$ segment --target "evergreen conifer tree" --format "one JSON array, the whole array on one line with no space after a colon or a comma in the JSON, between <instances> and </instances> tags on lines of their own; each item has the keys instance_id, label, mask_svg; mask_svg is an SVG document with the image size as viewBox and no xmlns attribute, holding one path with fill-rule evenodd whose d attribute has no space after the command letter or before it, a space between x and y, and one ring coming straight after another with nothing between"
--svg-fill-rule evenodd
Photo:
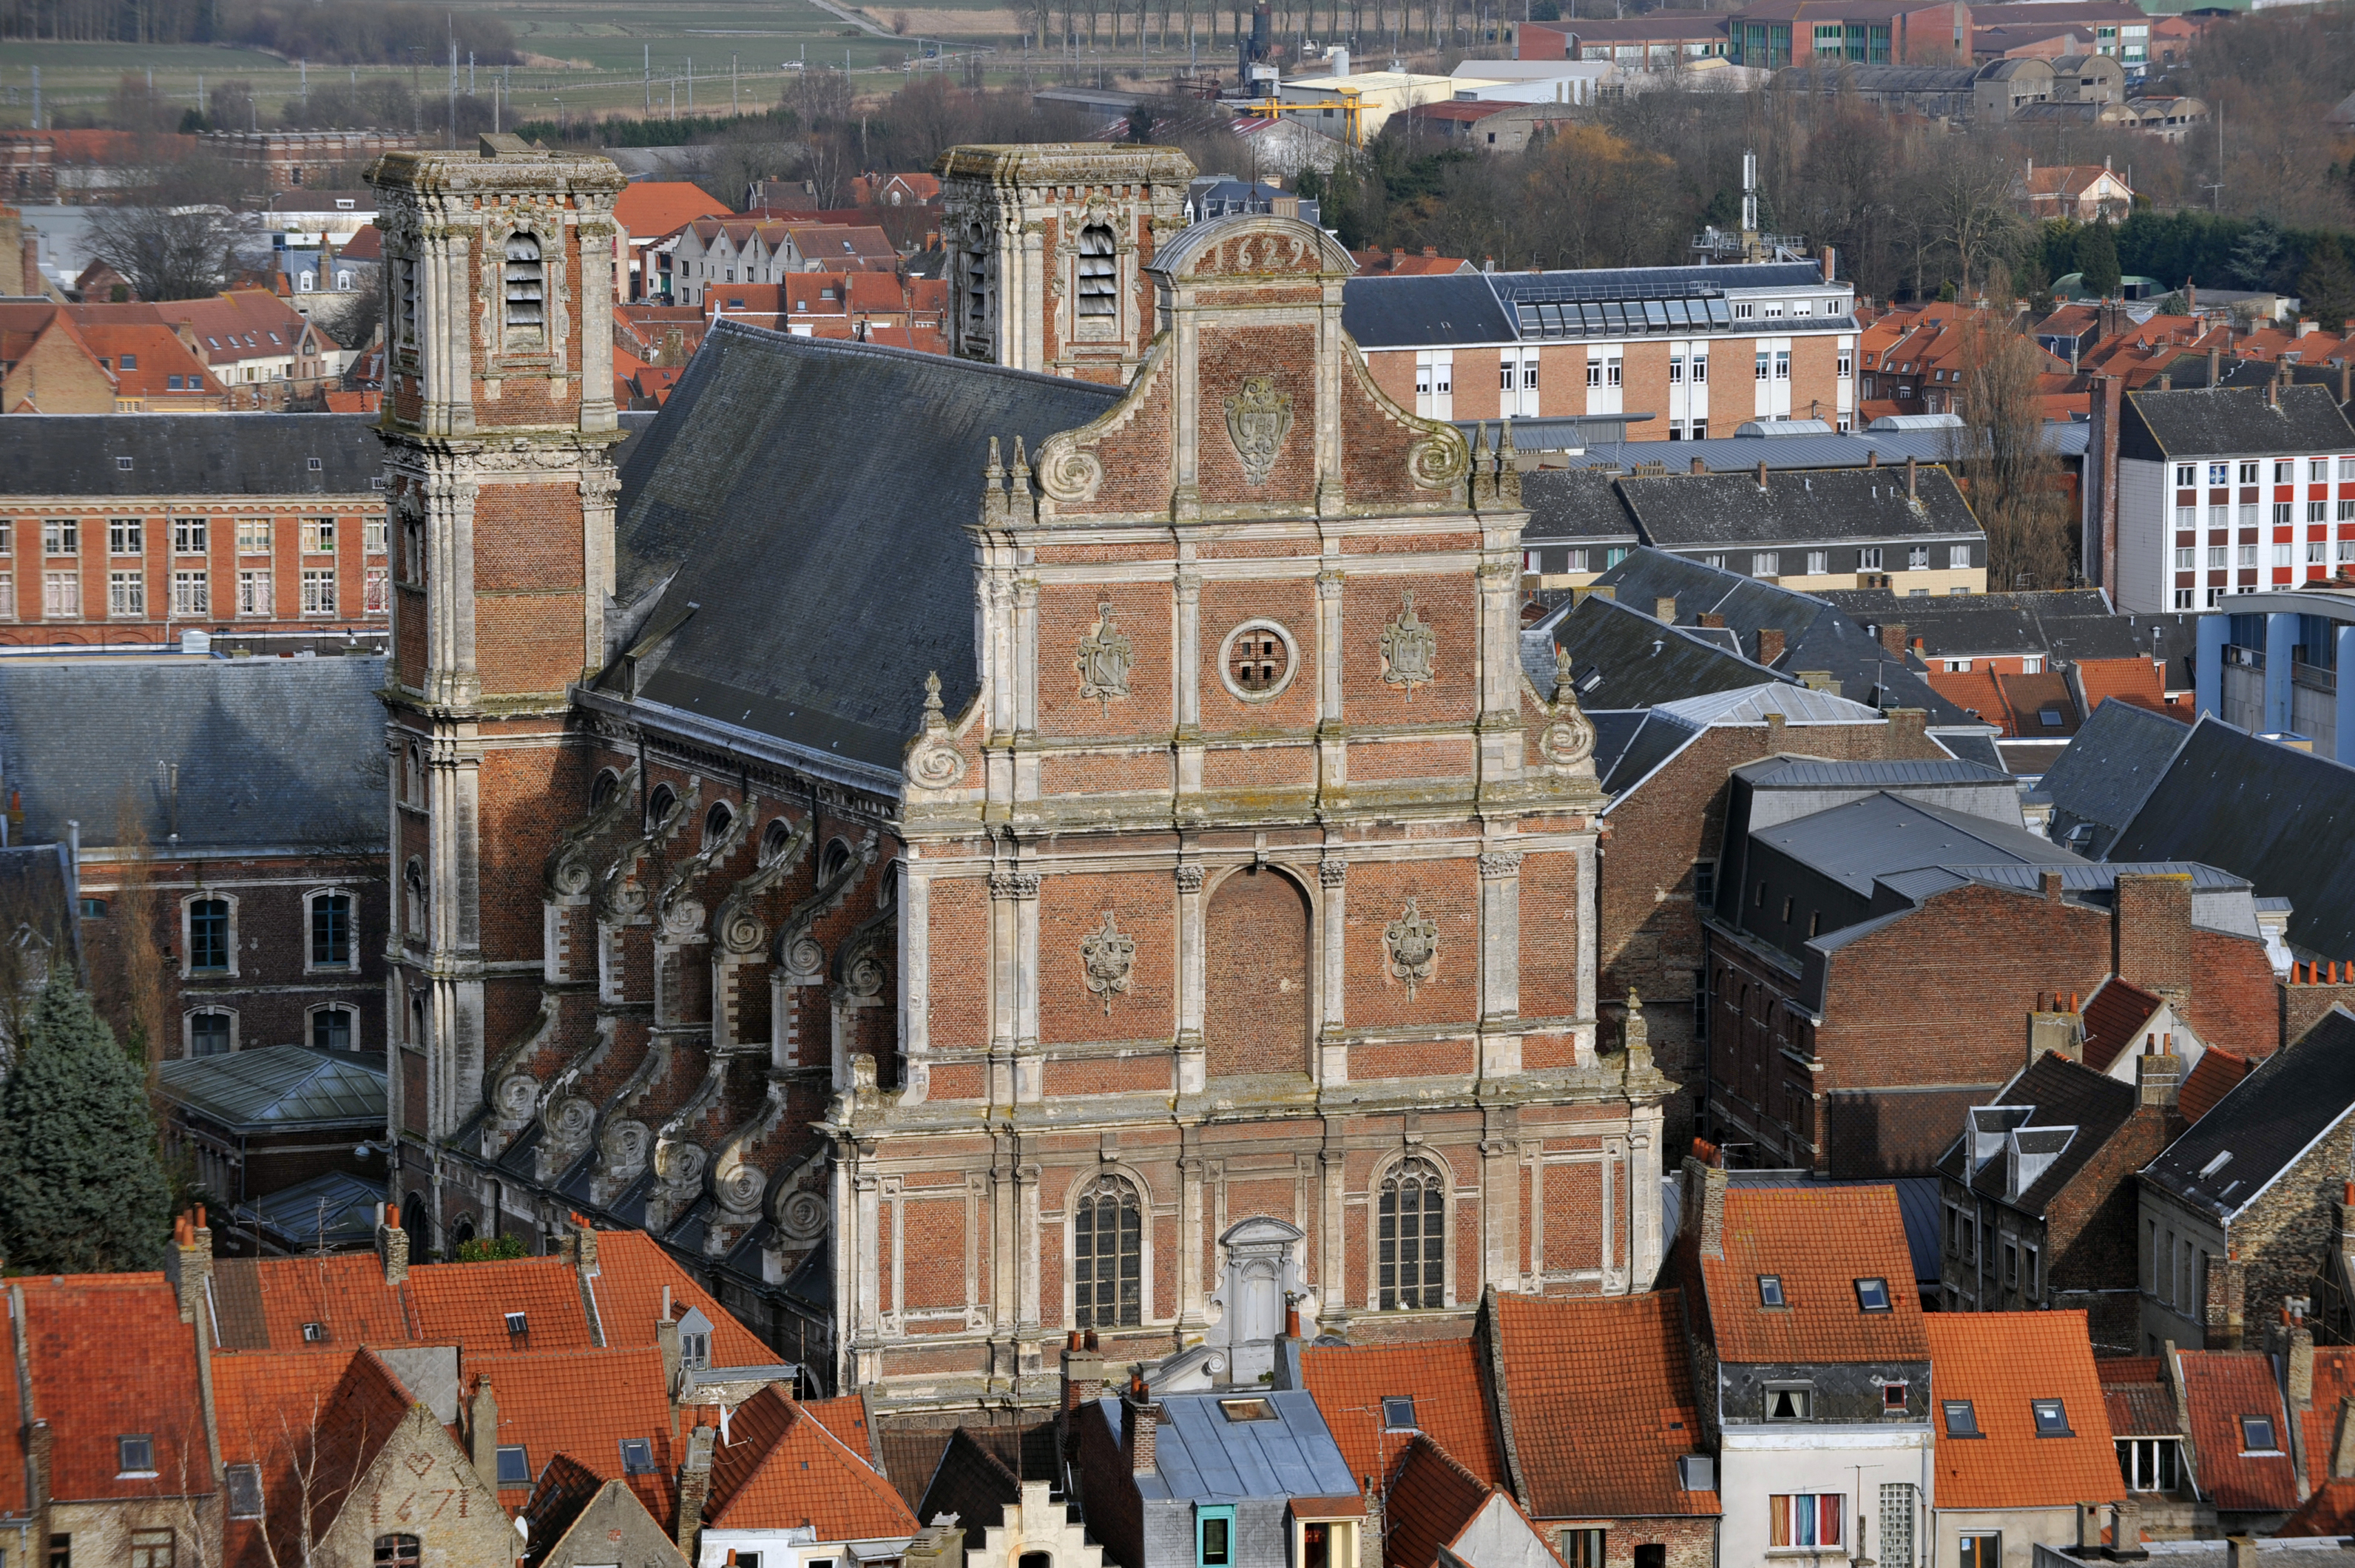
<instances>
[{"instance_id":1,"label":"evergreen conifer tree","mask_svg":"<svg viewBox=\"0 0 2355 1568\"><path fill-rule=\"evenodd\" d=\"M2113 229L2105 219L2083 228L2076 236L2076 256L2083 291L2096 298L2108 298L2116 293L2122 278Z\"/></svg>"},{"instance_id":2,"label":"evergreen conifer tree","mask_svg":"<svg viewBox=\"0 0 2355 1568\"><path fill-rule=\"evenodd\" d=\"M148 1270L160 1267L170 1221L170 1195L142 1071L123 1051L87 996L59 974L42 988L0 1091L0 1245L9 1264L34 1273L75 1273Z\"/></svg>"}]
</instances>

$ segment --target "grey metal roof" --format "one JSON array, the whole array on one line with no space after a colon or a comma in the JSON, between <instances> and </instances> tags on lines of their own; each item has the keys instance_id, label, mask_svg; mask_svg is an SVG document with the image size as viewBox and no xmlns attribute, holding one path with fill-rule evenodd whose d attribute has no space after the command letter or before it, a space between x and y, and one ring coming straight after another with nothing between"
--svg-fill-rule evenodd
<instances>
[{"instance_id":1,"label":"grey metal roof","mask_svg":"<svg viewBox=\"0 0 2355 1568\"><path fill-rule=\"evenodd\" d=\"M664 408L635 441L621 469L617 601L637 609L653 600L642 627L687 618L639 663L638 693L646 699L806 749L895 771L921 720L927 672L938 671L947 710L955 714L978 689L972 623L973 554L964 528L977 508L989 438L1001 437L1008 464L1017 434L1035 452L1047 434L1089 422L1118 400L1120 389L871 345L801 338L727 321L714 325Z\"/></svg>"},{"instance_id":2,"label":"grey metal roof","mask_svg":"<svg viewBox=\"0 0 2355 1568\"><path fill-rule=\"evenodd\" d=\"M1717 436L1700 441L1665 442L1656 440L1588 443L1577 465L1630 468L1641 462L1659 462L1682 470L1697 458L1710 473L1752 470L1763 460L1772 470L1861 467L1877 456L1881 465L1902 467L1909 456L1923 464L1954 462L1966 451L1955 433L1942 429L1823 435ZM2042 424L2039 437L2048 453L2064 460L2083 459L2090 429L2086 422Z\"/></svg>"},{"instance_id":3,"label":"grey metal roof","mask_svg":"<svg viewBox=\"0 0 2355 1568\"><path fill-rule=\"evenodd\" d=\"M2031 832L1979 816L1889 794L1876 795L1753 832L1753 837L1859 895L1870 896L1876 880L1914 869L1973 868L2005 861L2038 867L2062 867L2081 859Z\"/></svg>"},{"instance_id":4,"label":"grey metal roof","mask_svg":"<svg viewBox=\"0 0 2355 1568\"><path fill-rule=\"evenodd\" d=\"M2108 860L2198 860L2245 877L2261 895L2289 898L2293 907L2287 938L2306 952L2336 961L2355 952L2355 768L2255 737L2210 715L2203 715L2107 850Z\"/></svg>"},{"instance_id":5,"label":"grey metal roof","mask_svg":"<svg viewBox=\"0 0 2355 1568\"><path fill-rule=\"evenodd\" d=\"M1903 539L1980 539L1985 537L1952 477L1943 466L1916 467L1913 497L1903 472L1857 467L1769 475L1762 486L1754 474L1673 474L1624 478L1617 488L1649 544L1668 550L1719 545L1761 546Z\"/></svg>"},{"instance_id":6,"label":"grey metal roof","mask_svg":"<svg viewBox=\"0 0 2355 1568\"><path fill-rule=\"evenodd\" d=\"M2010 785L2009 773L1967 762L1928 759L1891 761L1833 761L1799 757L1780 757L1744 766L1742 772L1756 789L1891 788L1966 785Z\"/></svg>"},{"instance_id":7,"label":"grey metal roof","mask_svg":"<svg viewBox=\"0 0 2355 1568\"><path fill-rule=\"evenodd\" d=\"M2298 1042L2262 1061L2143 1171L2143 1179L2187 1202L2226 1219L2241 1211L2328 1130L2355 1108L2355 1016L2335 1008ZM2324 1174L2333 1195L2344 1170Z\"/></svg>"},{"instance_id":8,"label":"grey metal roof","mask_svg":"<svg viewBox=\"0 0 2355 1568\"><path fill-rule=\"evenodd\" d=\"M0 766L23 797L25 836L35 842L62 839L69 818L79 820L85 847L119 845L128 826L159 847L176 831L184 849L276 846L380 853L386 837L384 714L375 694L384 682L382 657L243 658L164 656L60 659L0 658Z\"/></svg>"},{"instance_id":9,"label":"grey metal roof","mask_svg":"<svg viewBox=\"0 0 2355 1568\"><path fill-rule=\"evenodd\" d=\"M2001 770L2002 759L1991 734L1941 731L1930 737L1955 759Z\"/></svg>"},{"instance_id":10,"label":"grey metal roof","mask_svg":"<svg viewBox=\"0 0 2355 1568\"><path fill-rule=\"evenodd\" d=\"M2120 456L2168 460L2212 456L2298 455L2355 451L2355 432L2328 387L2294 384L2274 396L2261 387L2224 387L2160 391L2151 389L2127 393L2121 419Z\"/></svg>"},{"instance_id":11,"label":"grey metal roof","mask_svg":"<svg viewBox=\"0 0 2355 1568\"><path fill-rule=\"evenodd\" d=\"M2190 727L2160 714L2113 699L2100 703L2059 757L2045 769L2039 787L2052 799L2052 837L2095 858L2103 856L2158 784L2191 732Z\"/></svg>"},{"instance_id":12,"label":"grey metal roof","mask_svg":"<svg viewBox=\"0 0 2355 1568\"><path fill-rule=\"evenodd\" d=\"M1607 759L1598 745L1595 758L1600 786L1615 797L1633 788L1689 743L1700 731L1699 727L1673 717L1664 706L1635 714L1642 722ZM1609 717L1620 720L1631 716L1613 713ZM1600 732L1603 720L1591 714Z\"/></svg>"},{"instance_id":13,"label":"grey metal roof","mask_svg":"<svg viewBox=\"0 0 2355 1568\"><path fill-rule=\"evenodd\" d=\"M282 1241L310 1248L323 1245L331 1250L364 1246L373 1240L386 1192L382 1182L371 1184L344 1171L332 1171L235 1207L230 1216L240 1226L260 1226Z\"/></svg>"},{"instance_id":14,"label":"grey metal roof","mask_svg":"<svg viewBox=\"0 0 2355 1568\"><path fill-rule=\"evenodd\" d=\"M254 1133L351 1125L383 1125L387 1102L387 1061L381 1052L325 1051L304 1045L285 1044L217 1055L166 1061L156 1071L163 1095L179 1105L242 1132Z\"/></svg>"},{"instance_id":15,"label":"grey metal roof","mask_svg":"<svg viewBox=\"0 0 2355 1568\"><path fill-rule=\"evenodd\" d=\"M27 415L0 420L0 495L132 496L271 495L364 496L377 494L374 484L384 473L385 458L374 416L357 414L147 414L130 419L117 415Z\"/></svg>"},{"instance_id":16,"label":"grey metal roof","mask_svg":"<svg viewBox=\"0 0 2355 1568\"><path fill-rule=\"evenodd\" d=\"M1343 327L1360 347L1453 347L1514 343L1518 337L1510 313L1501 304L1484 274L1455 274L1352 277L1344 284Z\"/></svg>"},{"instance_id":17,"label":"grey metal roof","mask_svg":"<svg viewBox=\"0 0 2355 1568\"><path fill-rule=\"evenodd\" d=\"M1139 1489L1145 1496L1200 1502L1298 1497L1355 1496L1358 1487L1311 1394L1304 1391L1272 1392L1240 1387L1222 1393L1162 1395L1165 1420L1156 1435L1156 1475L1139 1479ZM1237 1400L1264 1402L1273 1419L1229 1420L1220 1403ZM1117 1411L1109 1416L1117 1431Z\"/></svg>"}]
</instances>

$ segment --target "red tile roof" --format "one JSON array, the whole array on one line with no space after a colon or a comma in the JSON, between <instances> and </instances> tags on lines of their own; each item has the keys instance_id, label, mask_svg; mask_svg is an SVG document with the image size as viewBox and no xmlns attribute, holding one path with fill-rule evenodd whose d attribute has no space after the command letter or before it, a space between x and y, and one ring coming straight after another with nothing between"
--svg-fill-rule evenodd
<instances>
[{"instance_id":1,"label":"red tile roof","mask_svg":"<svg viewBox=\"0 0 2355 1568\"><path fill-rule=\"evenodd\" d=\"M316 1541L377 1452L409 1414L413 1400L396 1375L370 1350L340 1353L250 1352L220 1354L212 1365L223 1464L259 1467L267 1520L229 1520L226 1561L236 1563L279 1562L302 1561L303 1523L298 1510L307 1489L312 1505L312 1540ZM305 1470L314 1478L306 1489L297 1477ZM260 1537L265 1525L272 1546L266 1550Z\"/></svg>"},{"instance_id":2,"label":"red tile roof","mask_svg":"<svg viewBox=\"0 0 2355 1568\"><path fill-rule=\"evenodd\" d=\"M194 1328L178 1322L176 1294L161 1274L96 1274L29 1277L13 1282L22 1292L33 1417L48 1421L52 1443L52 1495L60 1501L205 1493L212 1489L196 1366ZM117 1439L129 1434L152 1436L155 1476L135 1477L122 1473Z\"/></svg>"},{"instance_id":3,"label":"red tile roof","mask_svg":"<svg viewBox=\"0 0 2355 1568\"><path fill-rule=\"evenodd\" d=\"M2208 1048L2183 1083L2179 1094L2179 1109L2187 1121L2196 1121L2206 1115L2233 1087L2248 1075L2254 1064L2247 1059L2212 1046Z\"/></svg>"},{"instance_id":4,"label":"red tile roof","mask_svg":"<svg viewBox=\"0 0 2355 1568\"><path fill-rule=\"evenodd\" d=\"M1676 1460L1700 1450L1702 1438L1683 1322L1681 1291L1671 1289L1635 1296L1578 1299L1499 1294L1494 1297L1494 1331L1523 1491L1539 1518L1713 1515L1720 1509L1715 1492L1686 1492L1679 1484ZM1897 1296L1913 1302L1912 1274L1899 1228ZM1885 1189L1892 1223L1896 1223L1893 1189Z\"/></svg>"},{"instance_id":5,"label":"red tile roof","mask_svg":"<svg viewBox=\"0 0 2355 1568\"><path fill-rule=\"evenodd\" d=\"M343 261L380 261L383 257L382 234L374 223L368 223L355 230L336 250L336 253Z\"/></svg>"},{"instance_id":6,"label":"red tile roof","mask_svg":"<svg viewBox=\"0 0 2355 1568\"><path fill-rule=\"evenodd\" d=\"M2161 998L2114 976L2104 982L2084 1005L2083 1016L2085 1033L2083 1060L2087 1066L2105 1072L2121 1053L2139 1050L2144 1025L2161 1008Z\"/></svg>"},{"instance_id":7,"label":"red tile roof","mask_svg":"<svg viewBox=\"0 0 2355 1568\"><path fill-rule=\"evenodd\" d=\"M1383 1346L1305 1348L1301 1359L1302 1378L1354 1476L1387 1477L1403 1459L1409 1434L1385 1431L1381 1402L1385 1397L1410 1396L1415 1401L1415 1427L1439 1444L1485 1486L1507 1481L1503 1452L1484 1392L1484 1375L1474 1344L1467 1339Z\"/></svg>"},{"instance_id":8,"label":"red tile roof","mask_svg":"<svg viewBox=\"0 0 2355 1568\"><path fill-rule=\"evenodd\" d=\"M2317 1346L2314 1350L2311 1397L2308 1407L2297 1416L2303 1426L2304 1451L2310 1482L2318 1486L2329 1473L2342 1399L2355 1394L2355 1348L2344 1346ZM2342 1531L2329 1533L2355 1533Z\"/></svg>"},{"instance_id":9,"label":"red tile roof","mask_svg":"<svg viewBox=\"0 0 2355 1568\"><path fill-rule=\"evenodd\" d=\"M1492 1499L1518 1512L1508 1496L1472 1474L1427 1436L1416 1436L1402 1455L1397 1477L1385 1500L1384 1568L1434 1568L1462 1560L1442 1551L1455 1546L1466 1529L1489 1506Z\"/></svg>"},{"instance_id":10,"label":"red tile roof","mask_svg":"<svg viewBox=\"0 0 2355 1568\"><path fill-rule=\"evenodd\" d=\"M729 216L730 208L690 182L643 181L630 184L615 197L614 219L634 238L645 239L665 236L700 218Z\"/></svg>"},{"instance_id":11,"label":"red tile roof","mask_svg":"<svg viewBox=\"0 0 2355 1568\"><path fill-rule=\"evenodd\" d=\"M2164 687L2158 664L2146 656L2119 658L2078 660L2073 667L2085 711L2090 713L2106 699L2115 699L2156 712L2169 712L2164 699Z\"/></svg>"},{"instance_id":12,"label":"red tile roof","mask_svg":"<svg viewBox=\"0 0 2355 1568\"><path fill-rule=\"evenodd\" d=\"M863 1396L853 1394L802 1403L801 1409L817 1419L848 1448L879 1470L876 1453L875 1435Z\"/></svg>"},{"instance_id":13,"label":"red tile roof","mask_svg":"<svg viewBox=\"0 0 2355 1568\"><path fill-rule=\"evenodd\" d=\"M774 1365L782 1360L708 1293L651 1237L636 1230L597 1232L599 1274L594 1285L607 1347L655 1344L666 1286L676 1319L693 1307L711 1323L710 1365L722 1368Z\"/></svg>"},{"instance_id":14,"label":"red tile roof","mask_svg":"<svg viewBox=\"0 0 2355 1568\"><path fill-rule=\"evenodd\" d=\"M666 1372L659 1349L649 1348L517 1355L470 1355L464 1360L464 1401L472 1402L479 1378L489 1378L497 1413L497 1443L523 1445L534 1479L559 1453L567 1456L602 1479L623 1479L658 1522L674 1517L677 1467ZM650 1443L653 1472L630 1474L623 1465L622 1443L643 1438ZM502 1502L512 1509L523 1507L532 1488L529 1484L500 1489Z\"/></svg>"},{"instance_id":15,"label":"red tile roof","mask_svg":"<svg viewBox=\"0 0 2355 1568\"><path fill-rule=\"evenodd\" d=\"M2158 1357L2108 1358L2097 1362L2106 1413L2114 1437L2180 1435L2178 1414L2162 1360Z\"/></svg>"},{"instance_id":16,"label":"red tile roof","mask_svg":"<svg viewBox=\"0 0 2355 1568\"><path fill-rule=\"evenodd\" d=\"M2269 1358L2258 1351L2181 1351L2178 1353L2190 1410L2190 1425L2200 1487L2222 1511L2288 1511L2297 1503L2296 1478L2287 1453L2283 1405ZM2275 1449L2266 1452L2244 1452L2242 1417L2261 1415L2271 1423Z\"/></svg>"},{"instance_id":17,"label":"red tile roof","mask_svg":"<svg viewBox=\"0 0 2355 1568\"><path fill-rule=\"evenodd\" d=\"M1907 1285L1915 1275L1893 1187L1852 1188L1731 1189L1724 1196L1722 1257L1700 1260L1706 1285L1709 1326L1721 1360L1736 1362L1833 1362L1926 1360L1929 1354L1918 1297ZM1854 1282L1872 1276L1890 1282L1891 1311L1861 1311ZM1758 1280L1766 1275L1779 1277L1785 1307L1764 1307Z\"/></svg>"},{"instance_id":18,"label":"red tile roof","mask_svg":"<svg viewBox=\"0 0 2355 1568\"><path fill-rule=\"evenodd\" d=\"M421 1339L430 1342L458 1342L475 1354L521 1348L538 1352L592 1349L590 1328L573 1272L560 1258L544 1258L474 1264L447 1264L411 1269L406 1290ZM524 1313L525 1333L512 1337L506 1327L506 1314Z\"/></svg>"},{"instance_id":19,"label":"red tile roof","mask_svg":"<svg viewBox=\"0 0 2355 1568\"><path fill-rule=\"evenodd\" d=\"M1967 713L1996 726L2007 736L2014 732L1992 669L1981 666L1964 672L1930 668L1923 677L1934 691Z\"/></svg>"},{"instance_id":20,"label":"red tile roof","mask_svg":"<svg viewBox=\"0 0 2355 1568\"><path fill-rule=\"evenodd\" d=\"M803 1411L773 1388L765 1388L739 1406L730 1422L730 1443L715 1454L706 1521L709 1527L734 1530L780 1530L806 1525L820 1541L868 1541L913 1535L919 1525L908 1505L884 1477L827 1430L826 1424Z\"/></svg>"},{"instance_id":21,"label":"red tile roof","mask_svg":"<svg viewBox=\"0 0 2355 1568\"><path fill-rule=\"evenodd\" d=\"M2355 1479L2331 1479L2319 1484L2307 1501L2299 1506L2274 1533L2276 1537L2355 1536Z\"/></svg>"},{"instance_id":22,"label":"red tile roof","mask_svg":"<svg viewBox=\"0 0 2355 1568\"><path fill-rule=\"evenodd\" d=\"M2118 1464L2083 1311L2064 1310L2015 1313L1939 1313L1926 1317L1939 1411L1934 1413L1935 1493L1941 1508L1995 1509L2060 1507L2110 1494L2118 1483ZM1959 1438L1947 1434L1942 1404L1952 1400L1970 1401L1979 1437ZM2060 1399L2069 1435L2039 1435L2033 1412L2033 1401Z\"/></svg>"}]
</instances>

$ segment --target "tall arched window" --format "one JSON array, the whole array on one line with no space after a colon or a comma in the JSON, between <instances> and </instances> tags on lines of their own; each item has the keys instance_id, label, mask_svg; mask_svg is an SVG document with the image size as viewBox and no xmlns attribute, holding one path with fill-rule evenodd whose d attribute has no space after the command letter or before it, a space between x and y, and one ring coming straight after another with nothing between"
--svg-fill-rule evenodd
<instances>
[{"instance_id":1,"label":"tall arched window","mask_svg":"<svg viewBox=\"0 0 2355 1568\"><path fill-rule=\"evenodd\" d=\"M1393 1167L1381 1184L1379 1201L1378 1281L1380 1310L1437 1308L1444 1304L1445 1178L1431 1162L1411 1157Z\"/></svg>"},{"instance_id":2,"label":"tall arched window","mask_svg":"<svg viewBox=\"0 0 2355 1568\"><path fill-rule=\"evenodd\" d=\"M986 329L988 320L986 292L986 238L982 225L976 224L970 229L966 250L966 313L969 325L975 329Z\"/></svg>"},{"instance_id":3,"label":"tall arched window","mask_svg":"<svg viewBox=\"0 0 2355 1568\"><path fill-rule=\"evenodd\" d=\"M648 798L645 823L646 831L652 832L661 827L670 816L677 804L677 794L666 784L656 785Z\"/></svg>"},{"instance_id":4,"label":"tall arched window","mask_svg":"<svg viewBox=\"0 0 2355 1568\"><path fill-rule=\"evenodd\" d=\"M1081 316L1113 316L1117 315L1117 269L1114 237L1110 228L1101 225L1091 225L1082 229L1079 245L1077 310Z\"/></svg>"},{"instance_id":5,"label":"tall arched window","mask_svg":"<svg viewBox=\"0 0 2355 1568\"><path fill-rule=\"evenodd\" d=\"M792 837L791 830L783 818L772 819L764 831L759 856L760 863L764 866L771 864L784 851Z\"/></svg>"},{"instance_id":6,"label":"tall arched window","mask_svg":"<svg viewBox=\"0 0 2355 1568\"><path fill-rule=\"evenodd\" d=\"M405 931L409 935L421 938L424 936L426 928L426 880L421 860L413 858L408 861L403 873L405 902Z\"/></svg>"},{"instance_id":7,"label":"tall arched window","mask_svg":"<svg viewBox=\"0 0 2355 1568\"><path fill-rule=\"evenodd\" d=\"M544 270L538 240L529 233L518 232L509 235L505 246L506 324L509 329L541 330L545 325Z\"/></svg>"},{"instance_id":8,"label":"tall arched window","mask_svg":"<svg viewBox=\"0 0 2355 1568\"><path fill-rule=\"evenodd\" d=\"M610 768L600 772L592 784L590 800L591 812L600 811L612 803L620 787L620 781L617 773Z\"/></svg>"},{"instance_id":9,"label":"tall arched window","mask_svg":"<svg viewBox=\"0 0 2355 1568\"><path fill-rule=\"evenodd\" d=\"M1082 1329L1137 1326L1141 1312L1141 1209L1135 1189L1122 1178L1108 1176L1098 1179L1075 1200L1072 1232L1075 1325Z\"/></svg>"},{"instance_id":10,"label":"tall arched window","mask_svg":"<svg viewBox=\"0 0 2355 1568\"><path fill-rule=\"evenodd\" d=\"M830 884L849 867L852 852L847 840L837 837L829 841L821 856L818 881L819 886Z\"/></svg>"},{"instance_id":11,"label":"tall arched window","mask_svg":"<svg viewBox=\"0 0 2355 1568\"><path fill-rule=\"evenodd\" d=\"M714 803L709 810L704 827L703 848L709 848L725 837L733 820L733 811L725 802Z\"/></svg>"}]
</instances>

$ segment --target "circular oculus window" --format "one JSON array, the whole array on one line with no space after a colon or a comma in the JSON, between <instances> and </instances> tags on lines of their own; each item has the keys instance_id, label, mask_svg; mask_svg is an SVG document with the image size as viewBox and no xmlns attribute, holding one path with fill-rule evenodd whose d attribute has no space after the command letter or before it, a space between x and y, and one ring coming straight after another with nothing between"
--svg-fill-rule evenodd
<instances>
[{"instance_id":1,"label":"circular oculus window","mask_svg":"<svg viewBox=\"0 0 2355 1568\"><path fill-rule=\"evenodd\" d=\"M1286 689L1299 666L1296 645L1290 631L1273 621L1252 620L1237 626L1227 635L1220 652L1220 672L1223 683L1232 695L1244 702L1263 702L1273 699Z\"/></svg>"}]
</instances>

